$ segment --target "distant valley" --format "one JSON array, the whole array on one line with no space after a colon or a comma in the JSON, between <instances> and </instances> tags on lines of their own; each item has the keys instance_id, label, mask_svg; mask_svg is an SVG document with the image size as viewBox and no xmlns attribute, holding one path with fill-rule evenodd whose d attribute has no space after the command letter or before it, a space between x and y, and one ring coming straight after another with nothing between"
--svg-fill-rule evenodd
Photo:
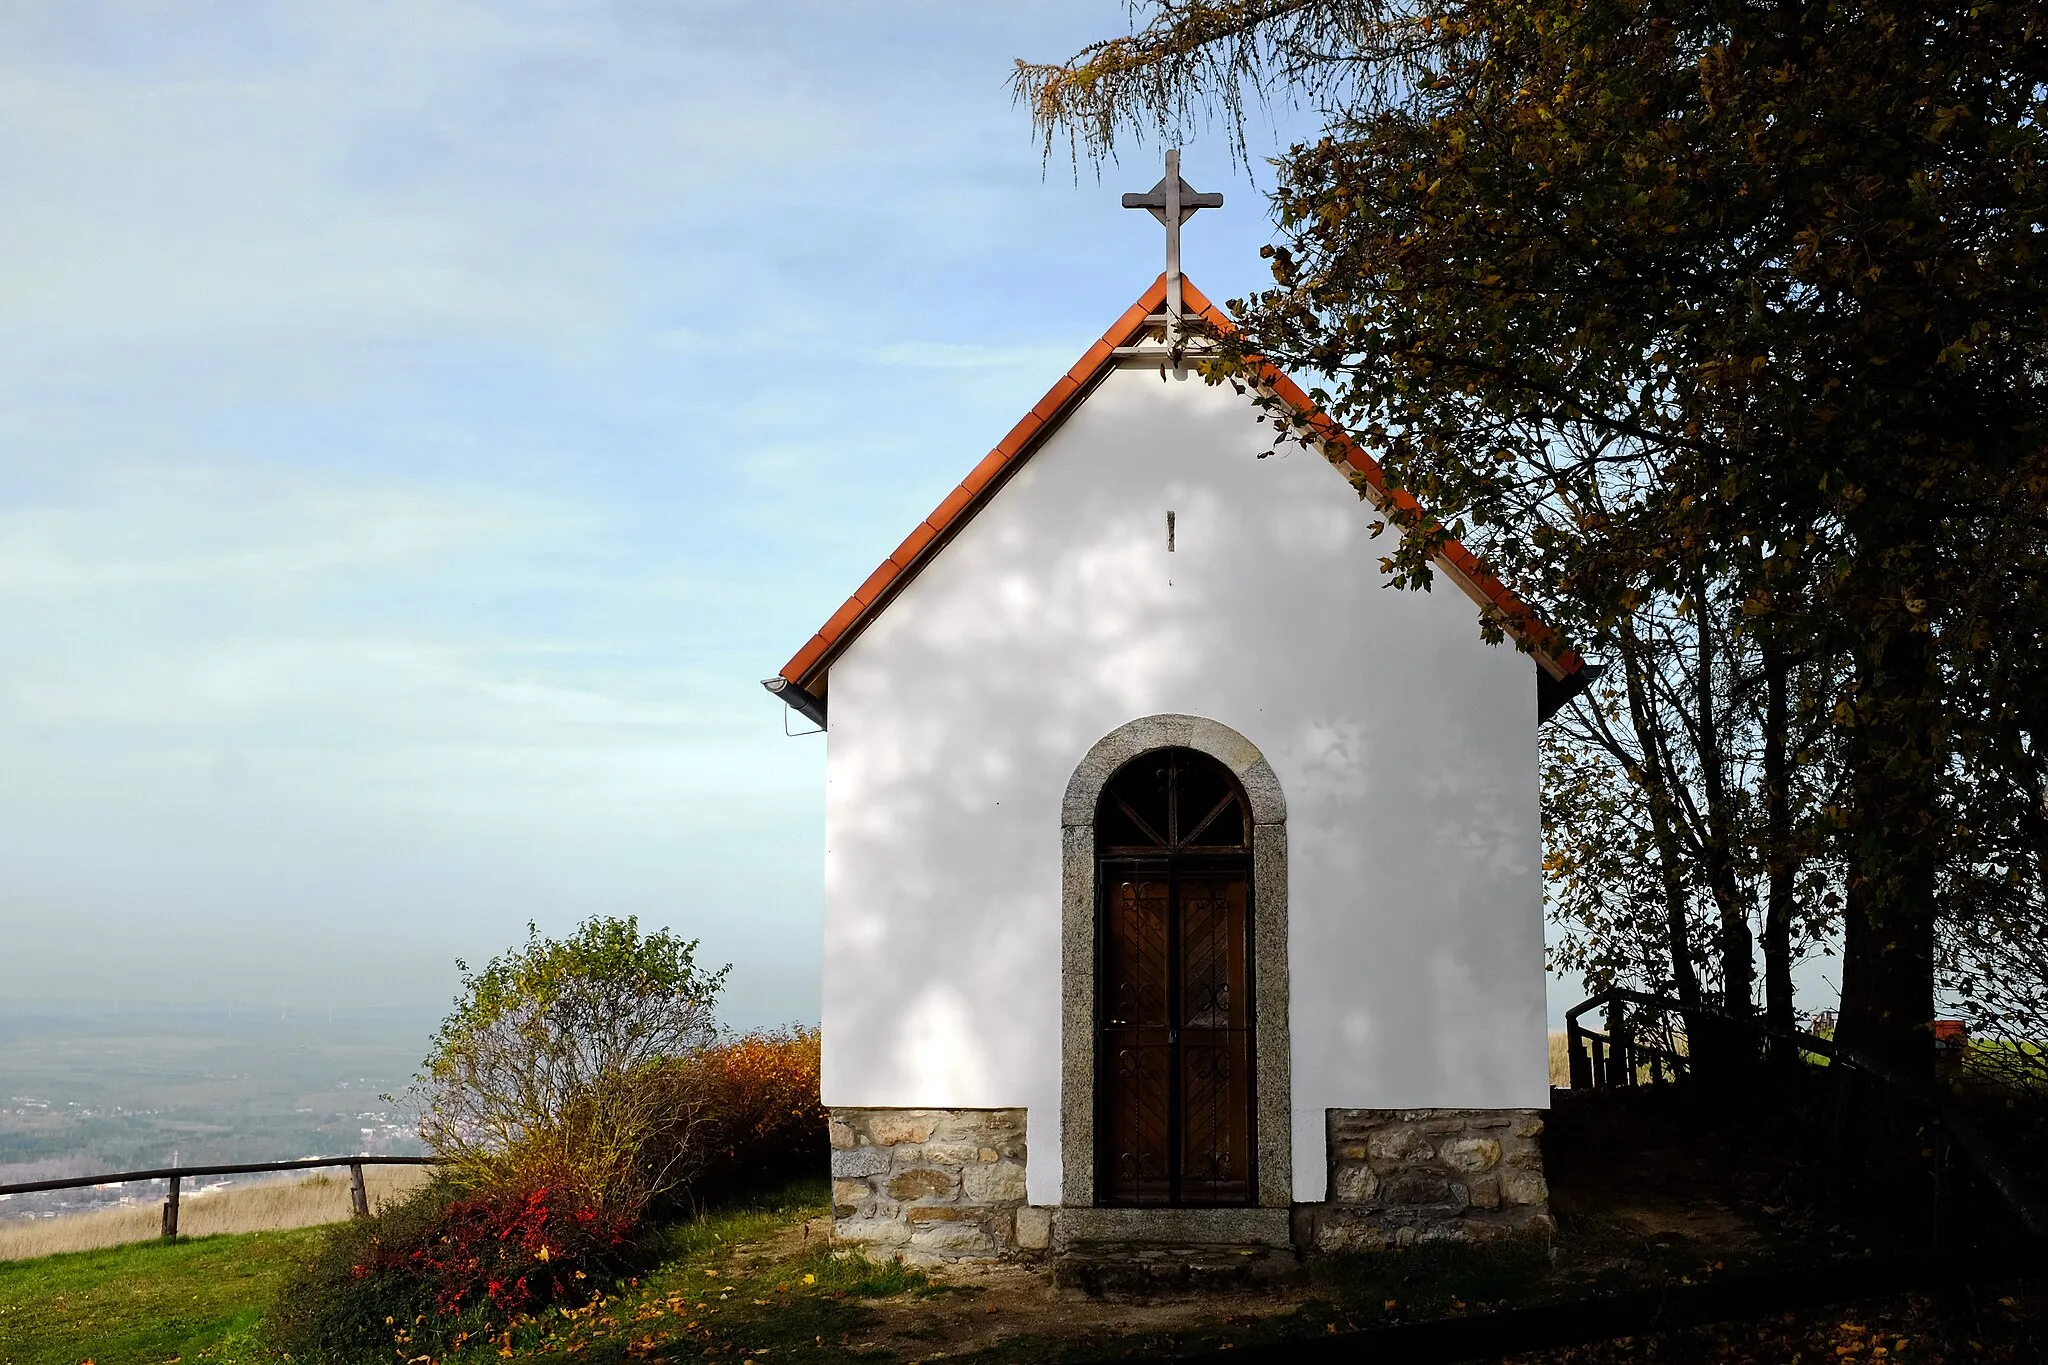
<instances>
[{"instance_id":1,"label":"distant valley","mask_svg":"<svg viewBox=\"0 0 2048 1365\"><path fill-rule=\"evenodd\" d=\"M390 1010L293 1011L287 1006L0 1000L0 1183L166 1166L272 1160L352 1152L417 1153L421 1145L399 1107L379 1097L401 1093L427 1050L436 1015ZM83 1210L147 1196L136 1190L87 1190L0 1198L0 1219Z\"/></svg>"}]
</instances>

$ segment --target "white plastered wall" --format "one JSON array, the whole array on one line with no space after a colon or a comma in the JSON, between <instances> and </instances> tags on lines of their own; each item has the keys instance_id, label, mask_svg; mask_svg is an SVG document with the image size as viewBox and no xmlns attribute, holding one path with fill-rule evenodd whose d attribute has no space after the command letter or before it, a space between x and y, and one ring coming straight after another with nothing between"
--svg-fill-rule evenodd
<instances>
[{"instance_id":1,"label":"white plastered wall","mask_svg":"<svg viewBox=\"0 0 2048 1365\"><path fill-rule=\"evenodd\" d=\"M823 1022L825 1103L836 1106L1026 1107L1031 1201L1059 1202L1061 798L1074 767L1100 736L1130 719L1167 712L1208 716L1257 744L1278 775L1288 807L1294 1197L1325 1197L1324 1111L1331 1107L1540 1107L1548 1104L1533 661L1511 648L1481 642L1474 603L1441 577L1429 594L1386 588L1370 510L1322 458L1294 447L1255 459L1268 446L1248 397L1145 369L1114 372L834 664L830 676ZM1175 512L1175 550L1166 546L1167 511Z\"/></svg>"}]
</instances>

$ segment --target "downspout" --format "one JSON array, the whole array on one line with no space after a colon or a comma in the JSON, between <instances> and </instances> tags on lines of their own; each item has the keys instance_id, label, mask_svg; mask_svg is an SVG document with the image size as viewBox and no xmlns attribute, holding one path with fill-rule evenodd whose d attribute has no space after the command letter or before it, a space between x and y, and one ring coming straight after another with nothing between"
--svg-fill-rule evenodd
<instances>
[{"instance_id":1,"label":"downspout","mask_svg":"<svg viewBox=\"0 0 2048 1365\"><path fill-rule=\"evenodd\" d=\"M762 680L762 686L788 706L821 728L825 727L827 714L825 701L783 677L777 676Z\"/></svg>"}]
</instances>

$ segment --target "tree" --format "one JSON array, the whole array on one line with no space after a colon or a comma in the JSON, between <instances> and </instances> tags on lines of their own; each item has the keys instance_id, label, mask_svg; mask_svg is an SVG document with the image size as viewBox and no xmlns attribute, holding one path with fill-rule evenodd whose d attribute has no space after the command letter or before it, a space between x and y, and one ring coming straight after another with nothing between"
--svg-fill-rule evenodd
<instances>
[{"instance_id":1,"label":"tree","mask_svg":"<svg viewBox=\"0 0 2048 1365\"><path fill-rule=\"evenodd\" d=\"M1993 1043L1976 1054L2011 1082L2048 1097L2048 661L2037 642L2016 641L2001 630L1956 632L1969 647L1952 650L1949 684L1958 704L1974 712L1959 728L1958 758L1948 772L1958 854L1944 869L1942 933L1937 953L1944 984L1965 1013L1973 1033ZM2048 546L2038 540L2004 545L2003 594L1985 593L1994 615L2035 619L2048 588Z\"/></svg>"},{"instance_id":2,"label":"tree","mask_svg":"<svg viewBox=\"0 0 2048 1365\"><path fill-rule=\"evenodd\" d=\"M1799 958L1822 943L1839 907L1839 864L1826 855L1828 809L1840 802L1817 723L1795 728L1792 718L1826 713L1806 698L1828 678L1812 666L1776 669L1757 641L1729 628L1728 614L1710 599L1638 608L1623 625L1606 675L1542 730L1545 846L1554 918L1563 931L1552 966L1580 970L1591 990L1621 984L1675 995L1685 1004L1696 1062L1718 1070L1737 1066L1755 1051L1747 1035L1728 1037L1693 1007L1705 999L1741 1015L1754 1000L1752 924L1763 910L1764 1001L1772 1024L1796 1028L1790 969Z\"/></svg>"},{"instance_id":3,"label":"tree","mask_svg":"<svg viewBox=\"0 0 2048 1365\"><path fill-rule=\"evenodd\" d=\"M414 1085L423 1111L421 1135L457 1178L477 1185L512 1184L551 1172L632 1210L688 1177L689 1133L704 1117L692 1067L672 1065L693 1060L716 1039L714 1007L728 970L706 971L695 962L696 945L665 930L642 935L636 919L593 917L562 941L545 938L530 924L527 942L472 973L462 963L461 993Z\"/></svg>"},{"instance_id":4,"label":"tree","mask_svg":"<svg viewBox=\"0 0 2048 1365\"><path fill-rule=\"evenodd\" d=\"M1280 90L1317 104L1328 134L1281 157L1273 289L1233 305L1242 324L1209 377L1247 382L1259 357L1332 378L1317 398L1431 514L1388 512L1402 534L1386 560L1397 585L1426 588L1435 549L1461 537L1582 648L1614 648L1658 599L1731 603L1791 727L1796 666L1840 671L1840 694L1816 691L1847 781L1834 824L1846 888L1841 1042L1907 1076L1931 1076L1936 907L1943 868L1957 864L1952 774L1979 719L1948 687L1981 675L1980 657L2025 648L2044 626L2037 599L2002 617L2003 546L2041 543L2048 520L2044 128L2048 43L2033 6L1577 0L1161 0L1138 30L1052 66L1020 66L1016 84L1044 131L1098 152L1122 136L1216 111L1235 126L1247 100ZM1728 890L1727 841L1709 842L1694 859L1702 884ZM1793 753L1771 757L1781 848ZM1777 902L1766 922L1774 943L1787 922ZM1276 404L1275 421L1311 435Z\"/></svg>"}]
</instances>

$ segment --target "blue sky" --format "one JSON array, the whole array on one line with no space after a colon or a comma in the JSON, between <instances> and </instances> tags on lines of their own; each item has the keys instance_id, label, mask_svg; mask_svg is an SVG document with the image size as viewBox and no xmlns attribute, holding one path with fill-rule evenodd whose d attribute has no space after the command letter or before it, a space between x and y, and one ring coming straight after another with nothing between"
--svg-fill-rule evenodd
<instances>
[{"instance_id":1,"label":"blue sky","mask_svg":"<svg viewBox=\"0 0 2048 1365\"><path fill-rule=\"evenodd\" d=\"M1063 158L1047 169L1005 82L1015 57L1058 57L1126 23L1120 0L1018 5L489 0L20 1L0 9L0 391L0 994L438 1007L454 988L454 965L602 911L673 925L734 966L727 1013L738 1024L815 1016L823 748L792 738L757 680L771 674L1159 270L1160 231L1116 198L1158 178L1156 144L1077 184ZM1188 227L1188 272L1219 299L1259 284L1269 176L1233 167L1221 138L1192 138L1185 173L1230 201Z\"/></svg>"}]
</instances>

